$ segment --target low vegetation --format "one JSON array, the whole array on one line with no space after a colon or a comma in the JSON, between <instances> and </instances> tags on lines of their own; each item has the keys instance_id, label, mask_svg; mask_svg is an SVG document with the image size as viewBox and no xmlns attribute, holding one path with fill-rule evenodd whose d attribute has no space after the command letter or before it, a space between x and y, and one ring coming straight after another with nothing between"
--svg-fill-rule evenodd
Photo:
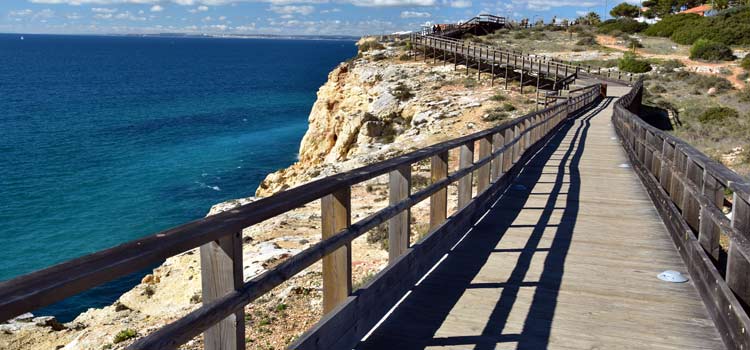
<instances>
[{"instance_id":1,"label":"low vegetation","mask_svg":"<svg viewBox=\"0 0 750 350\"><path fill-rule=\"evenodd\" d=\"M603 34L616 34L616 32L627 33L632 34L640 32L648 28L648 24L639 22L631 18L623 17L624 18L613 19L602 22L598 27L598 31Z\"/></svg>"},{"instance_id":2,"label":"low vegetation","mask_svg":"<svg viewBox=\"0 0 750 350\"><path fill-rule=\"evenodd\" d=\"M743 69L747 71L750 71L750 54L748 54L742 59L740 64Z\"/></svg>"},{"instance_id":3,"label":"low vegetation","mask_svg":"<svg viewBox=\"0 0 750 350\"><path fill-rule=\"evenodd\" d=\"M628 52L623 57L618 63L618 67L621 71L633 73L644 73L648 72L652 70L651 64L647 61L639 59L635 54Z\"/></svg>"},{"instance_id":4,"label":"low vegetation","mask_svg":"<svg viewBox=\"0 0 750 350\"><path fill-rule=\"evenodd\" d=\"M667 16L644 31L645 35L667 37L680 44L691 45L700 39L706 39L728 45L750 45L750 7L739 7L723 11L716 15L705 17L693 14L680 14Z\"/></svg>"},{"instance_id":5,"label":"low vegetation","mask_svg":"<svg viewBox=\"0 0 750 350\"><path fill-rule=\"evenodd\" d=\"M735 59L734 55L731 49L725 44L705 39L699 39L692 45L690 52L690 58L693 59L711 61L730 61Z\"/></svg>"},{"instance_id":6,"label":"low vegetation","mask_svg":"<svg viewBox=\"0 0 750 350\"><path fill-rule=\"evenodd\" d=\"M116 344L133 338L137 337L137 333L135 330L131 329L124 329L116 334L112 342Z\"/></svg>"},{"instance_id":7,"label":"low vegetation","mask_svg":"<svg viewBox=\"0 0 750 350\"><path fill-rule=\"evenodd\" d=\"M729 119L734 119L739 118L739 112L732 108L726 107L720 106L722 107L712 107L708 109L699 116L698 115L698 120L702 123L706 124L711 123L721 123L725 122Z\"/></svg>"},{"instance_id":8,"label":"low vegetation","mask_svg":"<svg viewBox=\"0 0 750 350\"><path fill-rule=\"evenodd\" d=\"M373 40L369 40L361 43L358 48L360 52L365 52L375 50L382 50L385 48L380 42Z\"/></svg>"}]
</instances>

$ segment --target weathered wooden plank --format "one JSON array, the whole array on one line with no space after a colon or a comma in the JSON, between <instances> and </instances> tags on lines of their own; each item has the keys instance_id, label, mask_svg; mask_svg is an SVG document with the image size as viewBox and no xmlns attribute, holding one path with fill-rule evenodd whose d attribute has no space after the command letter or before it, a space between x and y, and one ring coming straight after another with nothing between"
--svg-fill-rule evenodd
<instances>
[{"instance_id":1,"label":"weathered wooden plank","mask_svg":"<svg viewBox=\"0 0 750 350\"><path fill-rule=\"evenodd\" d=\"M459 180L458 189L458 208L460 209L466 206L471 201L472 195L473 180L472 175L474 174L468 174ZM473 164L474 152L474 141L463 144L460 147L459 162L459 168L467 168Z\"/></svg>"},{"instance_id":2,"label":"weathered wooden plank","mask_svg":"<svg viewBox=\"0 0 750 350\"><path fill-rule=\"evenodd\" d=\"M430 231L432 231L446 220L447 216L447 189L443 188L430 197ZM449 152L445 151L437 155L432 156L431 161L431 179L432 183L445 179L448 174L448 168Z\"/></svg>"},{"instance_id":3,"label":"weathered wooden plank","mask_svg":"<svg viewBox=\"0 0 750 350\"><path fill-rule=\"evenodd\" d=\"M242 243L241 231L229 236L222 237L217 241L206 244L200 247L202 298L204 302L209 303L241 288L243 284ZM223 320L204 332L204 346L206 350L241 350L245 348L244 323L244 312L241 310Z\"/></svg>"},{"instance_id":4,"label":"weathered wooden plank","mask_svg":"<svg viewBox=\"0 0 750 350\"><path fill-rule=\"evenodd\" d=\"M345 300L351 292L351 245L349 244L323 257L323 307L324 313L328 313ZM349 187L345 187L321 199L321 207L322 237L324 240L351 226L351 193Z\"/></svg>"},{"instance_id":5,"label":"weathered wooden plank","mask_svg":"<svg viewBox=\"0 0 750 350\"><path fill-rule=\"evenodd\" d=\"M491 181L490 176L491 164L489 163L480 168L477 172L477 193L481 193L489 187ZM490 156L492 152L492 136L488 134L488 136L479 140L479 148L478 155L479 159L483 159Z\"/></svg>"},{"instance_id":6,"label":"weathered wooden plank","mask_svg":"<svg viewBox=\"0 0 750 350\"><path fill-rule=\"evenodd\" d=\"M750 263L740 251L740 248L734 240L730 240L728 255L726 275L726 282L737 297L740 300L746 305L750 305ZM735 195L733 199L732 222L732 227L742 234L746 238L750 237L750 205L742 199Z\"/></svg>"},{"instance_id":7,"label":"weathered wooden plank","mask_svg":"<svg viewBox=\"0 0 750 350\"><path fill-rule=\"evenodd\" d=\"M493 182L497 180L503 173L503 164L504 152L495 157L491 163L491 181ZM504 145L504 137L502 133L497 133L492 135L492 150L493 152L503 147Z\"/></svg>"},{"instance_id":8,"label":"weathered wooden plank","mask_svg":"<svg viewBox=\"0 0 750 350\"><path fill-rule=\"evenodd\" d=\"M408 249L410 233L410 210L406 209L389 220L388 226L389 250L389 262L393 262ZM389 201L390 205L394 205L409 197L411 189L411 165L405 165L389 173Z\"/></svg>"},{"instance_id":9,"label":"weathered wooden plank","mask_svg":"<svg viewBox=\"0 0 750 350\"><path fill-rule=\"evenodd\" d=\"M700 222L698 242L715 261L719 260L720 253L721 249L720 244L720 229L708 215L708 208L702 207L700 214ZM719 184L714 177L704 170L703 188L702 191L704 195L713 200L713 203L719 211L723 207L724 197L724 190Z\"/></svg>"}]
</instances>

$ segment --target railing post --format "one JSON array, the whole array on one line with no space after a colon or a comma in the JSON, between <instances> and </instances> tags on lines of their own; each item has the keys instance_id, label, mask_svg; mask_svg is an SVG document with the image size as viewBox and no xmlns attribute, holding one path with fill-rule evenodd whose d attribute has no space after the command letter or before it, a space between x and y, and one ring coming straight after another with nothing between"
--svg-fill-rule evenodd
<instances>
[{"instance_id":1,"label":"railing post","mask_svg":"<svg viewBox=\"0 0 750 350\"><path fill-rule=\"evenodd\" d=\"M503 158L504 154L500 153L494 157L491 163L491 181L496 182L503 174L503 168L502 170L503 162ZM492 135L492 151L493 153L504 146L504 136L499 132Z\"/></svg>"},{"instance_id":2,"label":"railing post","mask_svg":"<svg viewBox=\"0 0 750 350\"><path fill-rule=\"evenodd\" d=\"M231 235L223 237L217 241L211 242L200 247L202 298L204 304L211 302L229 293L240 289L244 282L242 256L242 235L240 231ZM245 337L244 310L241 310L226 318L204 332L204 350L245 350Z\"/></svg>"},{"instance_id":3,"label":"railing post","mask_svg":"<svg viewBox=\"0 0 750 350\"><path fill-rule=\"evenodd\" d=\"M496 51L493 50L492 56L491 75L491 86L494 86L495 74L495 65L496 55Z\"/></svg>"},{"instance_id":4,"label":"railing post","mask_svg":"<svg viewBox=\"0 0 750 350\"><path fill-rule=\"evenodd\" d=\"M720 254L720 231L718 227L709 216L707 208L704 207L700 209L700 223L698 240L702 247L718 262ZM723 206L724 198L724 189L719 183L708 171L704 170L703 175L703 184L702 193L711 200L711 202L717 206L720 211Z\"/></svg>"},{"instance_id":5,"label":"railing post","mask_svg":"<svg viewBox=\"0 0 750 350\"><path fill-rule=\"evenodd\" d=\"M491 168L491 162L489 162L484 165L478 169L477 174L477 194L481 193L488 188L491 180L490 176ZM492 136L486 136L486 137L479 139L479 153L478 157L480 160L490 156L492 151Z\"/></svg>"},{"instance_id":6,"label":"railing post","mask_svg":"<svg viewBox=\"0 0 750 350\"><path fill-rule=\"evenodd\" d=\"M502 173L507 173L513 165L513 152L514 146L510 146L510 147L506 149L503 153ZM506 146L510 144L514 138L514 132L513 127L509 127L509 128L505 130L504 143Z\"/></svg>"},{"instance_id":7,"label":"railing post","mask_svg":"<svg viewBox=\"0 0 750 350\"><path fill-rule=\"evenodd\" d=\"M520 75L520 85L519 83L520 90L520 94L524 95L523 94L523 83L525 64L525 57L522 56L522 65Z\"/></svg>"},{"instance_id":8,"label":"railing post","mask_svg":"<svg viewBox=\"0 0 750 350\"><path fill-rule=\"evenodd\" d=\"M478 73L477 80L478 82L481 81L481 68L482 52L482 48L480 45L479 50L479 55L477 58L477 75ZM475 48L474 54L476 57L476 46Z\"/></svg>"},{"instance_id":9,"label":"railing post","mask_svg":"<svg viewBox=\"0 0 750 350\"><path fill-rule=\"evenodd\" d=\"M462 209L471 201L472 197L473 171L460 178L458 186L458 210ZM471 141L460 146L459 168L462 169L467 168L473 165L474 141Z\"/></svg>"},{"instance_id":10,"label":"railing post","mask_svg":"<svg viewBox=\"0 0 750 350\"><path fill-rule=\"evenodd\" d=\"M733 240L730 240L726 273L726 281L728 285L741 301L746 304L750 304L750 262L746 260L740 251L741 247L737 247L737 243ZM732 227L738 231L741 236L747 237L750 233L750 204L745 200L750 200L750 198L741 198L735 191L733 199L732 222Z\"/></svg>"},{"instance_id":11,"label":"railing post","mask_svg":"<svg viewBox=\"0 0 750 350\"><path fill-rule=\"evenodd\" d=\"M351 245L348 244L323 257L322 271L323 277L323 313L327 314L346 299L351 292ZM351 225L351 191L348 186L326 196L321 199L321 205L322 239L324 240L347 228Z\"/></svg>"},{"instance_id":12,"label":"railing post","mask_svg":"<svg viewBox=\"0 0 750 350\"><path fill-rule=\"evenodd\" d=\"M513 163L516 164L520 158L522 151L523 141L523 137L521 137L522 133L522 123L518 123L513 127L514 135L514 139L517 138L517 142L513 145Z\"/></svg>"},{"instance_id":13,"label":"railing post","mask_svg":"<svg viewBox=\"0 0 750 350\"><path fill-rule=\"evenodd\" d=\"M443 188L434 193L430 198L430 230L434 229L443 223L447 217L447 188ZM432 183L445 179L448 174L448 163L449 155L448 151L445 151L431 157L431 179Z\"/></svg>"},{"instance_id":14,"label":"railing post","mask_svg":"<svg viewBox=\"0 0 750 350\"><path fill-rule=\"evenodd\" d=\"M407 250L409 244L410 218L410 209L407 208L390 219L388 223L389 241L389 263L393 263L399 257ZM411 181L411 165L407 164L397 168L389 173L389 204L394 205L405 199L410 195Z\"/></svg>"}]
</instances>

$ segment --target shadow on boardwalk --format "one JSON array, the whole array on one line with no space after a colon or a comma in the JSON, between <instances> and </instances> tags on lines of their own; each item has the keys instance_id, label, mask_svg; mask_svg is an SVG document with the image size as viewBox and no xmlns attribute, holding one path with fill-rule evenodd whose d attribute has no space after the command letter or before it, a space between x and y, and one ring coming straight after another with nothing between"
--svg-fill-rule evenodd
<instances>
[{"instance_id":1,"label":"shadow on boardwalk","mask_svg":"<svg viewBox=\"0 0 750 350\"><path fill-rule=\"evenodd\" d=\"M607 99L592 110L569 120L553 138L528 162L519 176L492 209L423 281L412 289L410 294L358 349L421 349L446 346L464 349L486 350L493 349L501 343L511 342L519 349L539 349L547 346L568 250L579 209L580 178L578 169L591 119L611 103L613 99ZM500 295L497 301L481 300L492 309L484 328L475 330L470 334L442 337L436 335L451 311L468 289L495 289L496 293L487 295ZM504 234L511 226L522 210L528 209L527 202L531 195L547 195L546 205L540 209L539 221L528 227L532 232L524 247L509 249L496 249ZM507 280L500 283L472 283L493 253L518 253L517 264L507 269L512 269ZM504 333L512 309L522 287L535 287L533 298L520 334ZM546 256L540 280L533 282L524 282L536 252L544 252ZM547 178L554 176L549 193L531 193L532 189L543 176ZM539 248L543 233L549 234L554 229L550 248ZM559 225L550 225L553 210L563 211ZM565 208L555 207L559 198L565 198ZM559 164L555 172L551 172L548 164Z\"/></svg>"}]
</instances>

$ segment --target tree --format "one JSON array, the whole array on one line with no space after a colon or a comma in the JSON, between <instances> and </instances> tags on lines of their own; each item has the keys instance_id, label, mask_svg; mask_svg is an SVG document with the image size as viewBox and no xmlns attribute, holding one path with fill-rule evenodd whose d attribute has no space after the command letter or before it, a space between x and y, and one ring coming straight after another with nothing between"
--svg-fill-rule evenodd
<instances>
[{"instance_id":1,"label":"tree","mask_svg":"<svg viewBox=\"0 0 750 350\"><path fill-rule=\"evenodd\" d=\"M635 18L640 16L640 7L623 2L612 8L610 12L612 16L617 18L624 17Z\"/></svg>"},{"instance_id":2,"label":"tree","mask_svg":"<svg viewBox=\"0 0 750 350\"><path fill-rule=\"evenodd\" d=\"M597 25L601 23L601 18L597 13L593 12L590 12L583 16L577 18L577 23L587 25Z\"/></svg>"}]
</instances>

